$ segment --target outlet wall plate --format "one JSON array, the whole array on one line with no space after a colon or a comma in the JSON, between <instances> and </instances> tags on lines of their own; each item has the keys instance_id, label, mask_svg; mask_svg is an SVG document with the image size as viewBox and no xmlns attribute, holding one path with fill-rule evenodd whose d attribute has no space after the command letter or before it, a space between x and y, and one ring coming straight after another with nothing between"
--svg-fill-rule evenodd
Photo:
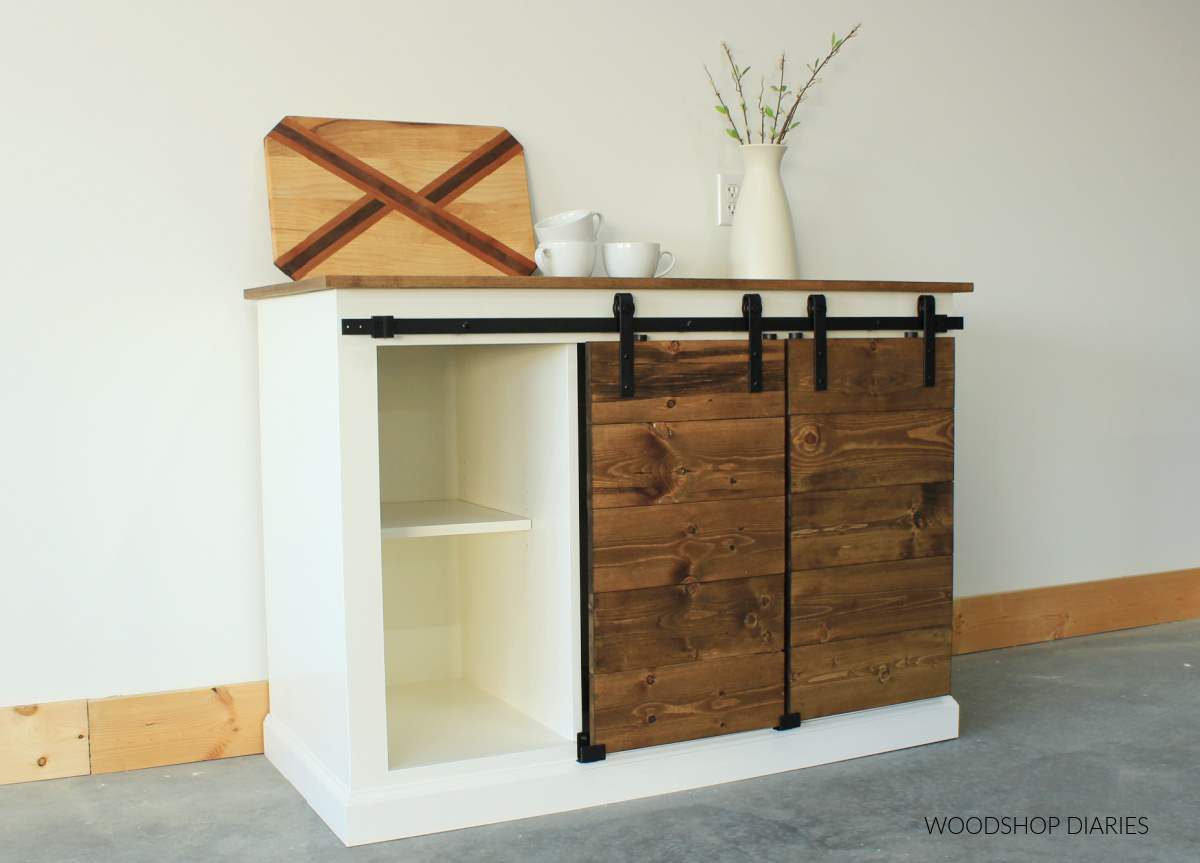
<instances>
[{"instance_id":1,"label":"outlet wall plate","mask_svg":"<svg viewBox=\"0 0 1200 863\"><path fill-rule=\"evenodd\" d=\"M731 226L732 224L743 179L743 174L717 173L717 206L718 226Z\"/></svg>"}]
</instances>

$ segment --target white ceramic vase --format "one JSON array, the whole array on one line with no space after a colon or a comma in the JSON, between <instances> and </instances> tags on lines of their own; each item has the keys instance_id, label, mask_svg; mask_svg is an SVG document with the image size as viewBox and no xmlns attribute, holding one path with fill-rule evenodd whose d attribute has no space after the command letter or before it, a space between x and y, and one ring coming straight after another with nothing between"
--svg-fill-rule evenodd
<instances>
[{"instance_id":1,"label":"white ceramic vase","mask_svg":"<svg viewBox=\"0 0 1200 863\"><path fill-rule=\"evenodd\" d=\"M794 230L789 206L780 173L780 164L788 146L775 144L749 144L739 147L745 166L743 181L733 220L729 257L730 276L734 278L757 279L799 279L799 273Z\"/></svg>"}]
</instances>

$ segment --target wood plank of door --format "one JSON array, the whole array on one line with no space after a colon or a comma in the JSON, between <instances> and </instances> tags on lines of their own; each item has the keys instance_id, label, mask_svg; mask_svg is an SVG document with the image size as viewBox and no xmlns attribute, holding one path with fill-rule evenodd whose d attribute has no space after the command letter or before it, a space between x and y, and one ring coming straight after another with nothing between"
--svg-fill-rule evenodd
<instances>
[{"instance_id":1,"label":"wood plank of door","mask_svg":"<svg viewBox=\"0 0 1200 863\"><path fill-rule=\"evenodd\" d=\"M591 427L591 488L593 508L664 504L777 496L784 493L786 457L785 450L785 418L773 418L599 425Z\"/></svg>"},{"instance_id":2,"label":"wood plank of door","mask_svg":"<svg viewBox=\"0 0 1200 863\"><path fill-rule=\"evenodd\" d=\"M793 571L902 559L950 555L953 549L953 483L930 484L802 493L791 495L791 567Z\"/></svg>"},{"instance_id":3,"label":"wood plank of door","mask_svg":"<svg viewBox=\"0 0 1200 863\"><path fill-rule=\"evenodd\" d=\"M951 667L951 626L796 647L790 653L790 707L801 714L802 720L924 699L949 694Z\"/></svg>"},{"instance_id":4,"label":"wood plank of door","mask_svg":"<svg viewBox=\"0 0 1200 863\"><path fill-rule=\"evenodd\" d=\"M797 492L942 482L952 481L954 472L954 415L952 410L811 414L792 415L789 419L791 491Z\"/></svg>"},{"instance_id":5,"label":"wood plank of door","mask_svg":"<svg viewBox=\"0 0 1200 863\"><path fill-rule=\"evenodd\" d=\"M593 549L592 558L594 593L779 574L785 570L785 500L784 496L757 499L692 503L653 507L626 507L595 510L592 520Z\"/></svg>"},{"instance_id":6,"label":"wood plank of door","mask_svg":"<svg viewBox=\"0 0 1200 863\"><path fill-rule=\"evenodd\" d=\"M784 652L778 652L734 657L680 665L646 668L592 676L593 739L604 744L610 752L777 726L784 709Z\"/></svg>"},{"instance_id":7,"label":"wood plank of door","mask_svg":"<svg viewBox=\"0 0 1200 863\"><path fill-rule=\"evenodd\" d=\"M886 338L834 338L827 341L828 386L824 391L814 391L813 343L801 340L788 341L788 369L789 413L820 413L909 410L950 409L954 406L955 341L951 337L936 340L935 387L924 387L924 339Z\"/></svg>"},{"instance_id":8,"label":"wood plank of door","mask_svg":"<svg viewBox=\"0 0 1200 863\"><path fill-rule=\"evenodd\" d=\"M589 345L590 421L596 424L747 418L784 415L785 409L785 351L783 342L763 342L763 387L760 393L749 392L748 345L746 341L656 341L636 343L634 351L635 396L621 398L619 348L618 343L593 343Z\"/></svg>"},{"instance_id":9,"label":"wood plank of door","mask_svg":"<svg viewBox=\"0 0 1200 863\"><path fill-rule=\"evenodd\" d=\"M791 589L791 643L792 647L952 625L952 557L944 556L826 568L793 573Z\"/></svg>"},{"instance_id":10,"label":"wood plank of door","mask_svg":"<svg viewBox=\"0 0 1200 863\"><path fill-rule=\"evenodd\" d=\"M781 651L783 647L785 600L784 575L778 575L603 593L593 595L593 629L592 672L599 674L646 667L704 661L729 656Z\"/></svg>"}]
</instances>

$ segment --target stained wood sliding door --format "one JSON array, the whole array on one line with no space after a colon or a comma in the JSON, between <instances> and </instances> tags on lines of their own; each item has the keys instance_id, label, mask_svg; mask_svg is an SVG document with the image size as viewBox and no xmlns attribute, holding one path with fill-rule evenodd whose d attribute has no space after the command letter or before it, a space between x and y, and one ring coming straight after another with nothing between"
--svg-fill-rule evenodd
<instances>
[{"instance_id":1,"label":"stained wood sliding door","mask_svg":"<svg viewBox=\"0 0 1200 863\"><path fill-rule=\"evenodd\" d=\"M749 393L746 341L640 342L635 347L635 398L620 398L618 344L590 344L584 352L586 539L587 730L591 742L615 751L777 726L783 714L798 714L801 720L949 694L952 572L954 342L938 339L936 386L925 387L923 344L916 339L830 339L827 347L828 389L814 391L812 341L764 341L764 391Z\"/></svg>"},{"instance_id":2,"label":"stained wood sliding door","mask_svg":"<svg viewBox=\"0 0 1200 863\"><path fill-rule=\"evenodd\" d=\"M587 563L589 608L588 725L591 741L609 752L775 726L785 709L786 379L784 343L764 343L764 392L749 393L746 341L637 342L635 352L636 396L620 399L617 344L588 344L586 354L589 547Z\"/></svg>"},{"instance_id":3,"label":"stained wood sliding door","mask_svg":"<svg viewBox=\"0 0 1200 863\"><path fill-rule=\"evenodd\" d=\"M954 340L937 340L936 386L924 387L922 341L915 339L831 339L828 343L828 390L814 391L812 343L801 340L788 342L791 601L789 675L790 708L804 719L950 694L953 486Z\"/></svg>"}]
</instances>

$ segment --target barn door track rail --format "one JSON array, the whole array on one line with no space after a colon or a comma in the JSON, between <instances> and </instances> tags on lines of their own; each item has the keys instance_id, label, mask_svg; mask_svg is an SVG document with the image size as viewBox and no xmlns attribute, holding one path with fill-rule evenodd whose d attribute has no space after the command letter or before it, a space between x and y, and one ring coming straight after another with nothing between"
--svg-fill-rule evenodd
<instances>
[{"instance_id":1,"label":"barn door track rail","mask_svg":"<svg viewBox=\"0 0 1200 863\"><path fill-rule=\"evenodd\" d=\"M750 393L763 391L762 340L775 339L780 331L795 339L811 332L814 352L814 390L828 389L827 334L834 331L900 331L909 336L924 338L924 386L931 387L936 385L936 334L963 329L963 317L938 314L932 294L918 297L915 317L828 316L826 298L822 293L808 296L806 317L765 317L762 313L762 299L760 294L744 294L740 317L637 317L632 293L616 293L611 316L566 318L397 318L389 315L358 319L342 319L342 335L368 335L376 339L391 339L397 336L475 334L617 334L619 339L620 373L620 397L627 398L635 396L634 363L634 344L651 333L746 332L748 337L748 384Z\"/></svg>"}]
</instances>

